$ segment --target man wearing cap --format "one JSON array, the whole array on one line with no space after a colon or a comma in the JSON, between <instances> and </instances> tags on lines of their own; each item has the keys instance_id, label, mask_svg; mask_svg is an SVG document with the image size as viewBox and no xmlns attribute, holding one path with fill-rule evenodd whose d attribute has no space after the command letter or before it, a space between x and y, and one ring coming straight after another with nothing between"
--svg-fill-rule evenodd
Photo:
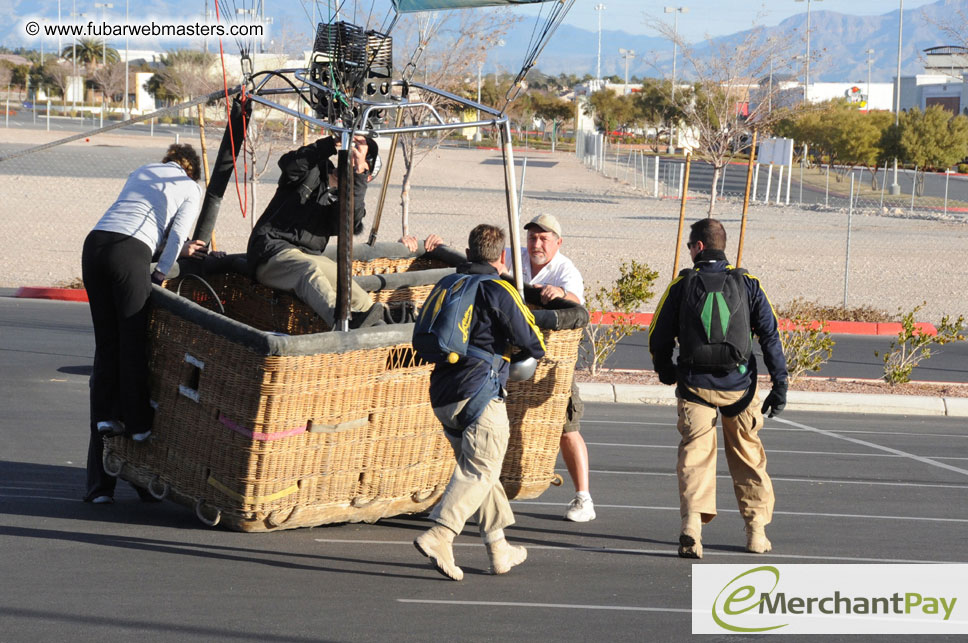
<instances>
[{"instance_id":1,"label":"man wearing cap","mask_svg":"<svg viewBox=\"0 0 968 643\"><path fill-rule=\"evenodd\" d=\"M279 163L282 172L276 192L255 226L248 242L247 261L257 280L264 285L293 293L320 315L331 328L335 327L335 316L337 264L323 254L330 237L339 234L339 214L336 168L329 159L338 150L334 137L326 137L281 156ZM354 233L362 233L367 182L374 176L378 162L376 142L361 136L354 136L349 159L354 169ZM354 283L350 295L351 329L384 323L384 305L372 303L367 292Z\"/></svg>"},{"instance_id":2,"label":"man wearing cap","mask_svg":"<svg viewBox=\"0 0 968 643\"><path fill-rule=\"evenodd\" d=\"M554 299L561 298L584 305L584 288L582 276L571 260L560 252L563 241L561 225L555 216L541 213L524 226L528 234L526 247L521 249L524 282L540 289L541 302L545 304ZM580 432L580 419L583 412L583 406L576 384L573 380L572 394L567 407L567 417L560 443L561 454L574 484L576 495L569 505L565 518L577 522L585 522L595 519L596 515L589 491L589 471L587 447Z\"/></svg>"}]
</instances>

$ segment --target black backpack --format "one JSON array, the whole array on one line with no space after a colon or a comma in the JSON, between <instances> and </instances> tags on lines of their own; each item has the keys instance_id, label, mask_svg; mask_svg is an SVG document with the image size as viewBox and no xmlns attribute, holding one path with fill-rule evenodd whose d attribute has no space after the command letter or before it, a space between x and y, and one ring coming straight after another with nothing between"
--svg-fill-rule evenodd
<instances>
[{"instance_id":1,"label":"black backpack","mask_svg":"<svg viewBox=\"0 0 968 643\"><path fill-rule=\"evenodd\" d=\"M749 295L745 283L746 270L736 268L721 272L703 272L688 268L680 272L684 282L679 312L679 365L699 372L727 372L737 369L744 373L751 355L753 345L751 332Z\"/></svg>"}]
</instances>

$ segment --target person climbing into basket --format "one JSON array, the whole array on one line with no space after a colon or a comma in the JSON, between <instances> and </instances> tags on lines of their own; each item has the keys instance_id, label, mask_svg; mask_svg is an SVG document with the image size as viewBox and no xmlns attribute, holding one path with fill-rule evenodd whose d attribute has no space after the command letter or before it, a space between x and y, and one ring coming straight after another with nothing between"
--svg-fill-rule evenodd
<instances>
[{"instance_id":1,"label":"person climbing into basket","mask_svg":"<svg viewBox=\"0 0 968 643\"><path fill-rule=\"evenodd\" d=\"M554 299L562 299L584 305L584 286L582 276L572 261L559 252L563 242L561 226L557 218L549 214L540 214L524 226L527 233L526 247L521 248L523 279L525 283L539 288L541 302L546 305ZM588 449L580 431L580 420L583 413L583 406L577 384L573 379L571 393L566 412L566 419L560 441L560 452L573 483L576 494L569 504L564 519L576 522L588 522L597 517L589 490L589 474Z\"/></svg>"},{"instance_id":2,"label":"person climbing into basket","mask_svg":"<svg viewBox=\"0 0 968 643\"><path fill-rule=\"evenodd\" d=\"M87 491L83 501L101 504L112 503L116 479L105 472L103 466L103 438L124 435L140 443L151 435L153 412L149 400L148 344L148 302L153 282L161 284L177 259L207 251L205 242L187 240L199 213L202 197L199 157L191 145L170 145L161 162L140 167L129 175L119 195L85 239L82 254L82 278L88 297L95 337L94 364L90 382L91 426L87 465ZM149 269L154 253L158 256L155 271ZM138 488L139 494L146 500L145 490Z\"/></svg>"},{"instance_id":3,"label":"person climbing into basket","mask_svg":"<svg viewBox=\"0 0 968 643\"><path fill-rule=\"evenodd\" d=\"M421 554L431 559L438 572L453 580L461 581L464 572L455 563L453 541L474 514L488 553L493 574L504 574L527 558L525 547L509 545L503 530L515 522L500 476L509 438L510 429L505 400L505 386L509 376L512 346L519 350L513 360L544 357L545 350L543 337L530 312L512 285L497 276L507 271L503 263L505 231L483 223L470 232L466 254L469 262L458 267L457 274L443 278L449 280L468 275L473 277L462 283L477 283L476 293L457 322L465 343L467 355L441 354L430 376L430 399L433 410L454 450L457 460L454 472L440 500L429 516L437 524L416 538L413 544ZM418 355L434 354L422 352L419 332L430 315L431 306L426 306L415 326L414 345ZM442 304L445 293L439 286L428 298L428 303L439 295Z\"/></svg>"},{"instance_id":4,"label":"person climbing into basket","mask_svg":"<svg viewBox=\"0 0 968 643\"><path fill-rule=\"evenodd\" d=\"M766 470L766 454L759 435L765 413L772 417L785 409L788 375L774 310L757 278L728 264L725 253L726 231L717 219L703 219L692 224L687 246L695 267L683 270L671 283L659 303L649 330L649 346L655 370L663 384L676 384L679 442L677 469L679 485L681 525L678 554L682 558L702 558L701 527L716 517L716 490L717 414L722 416L725 455L740 513L746 524L746 550L754 554L772 551L764 527L771 522L775 499L771 480ZM752 334L756 334L773 387L761 407L757 397L757 365L752 346ZM672 361L676 343L679 348L677 364Z\"/></svg>"},{"instance_id":5,"label":"person climbing into basket","mask_svg":"<svg viewBox=\"0 0 968 643\"><path fill-rule=\"evenodd\" d=\"M331 328L335 328L337 263L323 254L331 236L339 235L339 209L336 168L330 159L337 151L338 145L333 137L328 136L283 155L278 162L282 172L276 192L254 227L249 239L247 250L247 262L256 279L266 286L293 293L316 312ZM374 177L378 156L378 147L374 140L361 136L354 136L350 157L354 172L354 233L362 233L367 183ZM384 323L385 314L384 304L372 302L367 292L353 282L350 295L350 328L360 328Z\"/></svg>"}]
</instances>

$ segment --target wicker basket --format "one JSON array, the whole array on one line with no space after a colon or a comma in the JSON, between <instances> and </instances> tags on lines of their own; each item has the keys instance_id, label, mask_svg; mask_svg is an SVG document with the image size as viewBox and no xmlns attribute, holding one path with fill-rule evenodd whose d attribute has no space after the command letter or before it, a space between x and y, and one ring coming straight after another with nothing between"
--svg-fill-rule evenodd
<instances>
[{"instance_id":1,"label":"wicker basket","mask_svg":"<svg viewBox=\"0 0 968 643\"><path fill-rule=\"evenodd\" d=\"M454 467L453 452L431 410L428 395L431 366L416 360L409 344L412 324L400 324L344 333L315 333L317 320L300 301L262 287L239 274L206 277L214 292L186 283L181 296L156 288L150 332L153 401L157 404L152 437L146 445L119 438L106 439L105 466L110 472L195 508L200 520L242 531L263 531L350 521L366 521L428 509L441 496ZM546 331L547 353L532 381L513 383L508 392L511 439L501 478L511 498L535 498L551 484L581 330ZM224 306L225 316L214 311L217 300Z\"/></svg>"}]
</instances>

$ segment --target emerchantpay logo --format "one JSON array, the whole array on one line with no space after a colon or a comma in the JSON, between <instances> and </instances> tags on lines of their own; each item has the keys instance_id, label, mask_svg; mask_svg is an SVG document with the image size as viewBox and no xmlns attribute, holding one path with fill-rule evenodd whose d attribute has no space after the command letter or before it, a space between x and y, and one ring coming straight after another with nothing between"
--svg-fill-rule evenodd
<instances>
[{"instance_id":1,"label":"emerchantpay logo","mask_svg":"<svg viewBox=\"0 0 968 643\"><path fill-rule=\"evenodd\" d=\"M693 634L741 633L746 634L968 634L968 565L962 564L737 565L693 564L692 612Z\"/></svg>"}]
</instances>

